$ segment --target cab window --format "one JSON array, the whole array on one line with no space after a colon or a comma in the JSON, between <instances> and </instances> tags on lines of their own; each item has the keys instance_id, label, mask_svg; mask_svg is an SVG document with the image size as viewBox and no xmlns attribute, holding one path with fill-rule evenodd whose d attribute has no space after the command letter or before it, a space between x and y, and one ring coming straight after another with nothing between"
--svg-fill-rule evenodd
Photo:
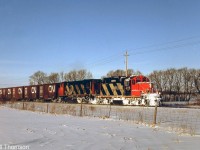
<instances>
[{"instance_id":1,"label":"cab window","mask_svg":"<svg viewBox=\"0 0 200 150\"><path fill-rule=\"evenodd\" d=\"M124 84L125 86L129 86L129 81L126 81L125 79Z\"/></svg>"}]
</instances>

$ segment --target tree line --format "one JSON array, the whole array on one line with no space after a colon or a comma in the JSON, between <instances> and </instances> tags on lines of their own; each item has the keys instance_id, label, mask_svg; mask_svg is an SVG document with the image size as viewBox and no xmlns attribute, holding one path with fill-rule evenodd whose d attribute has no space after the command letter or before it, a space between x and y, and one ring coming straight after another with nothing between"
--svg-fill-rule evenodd
<instances>
[{"instance_id":1,"label":"tree line","mask_svg":"<svg viewBox=\"0 0 200 150\"><path fill-rule=\"evenodd\" d=\"M66 81L75 81L87 79L92 79L93 77L92 73L91 72L86 70L87 69L83 69L79 70L73 70L69 72L65 73L63 71L59 73L53 72L48 75L48 74L42 71L38 71L34 73L34 74L29 77L29 81L30 85L45 84L50 83L54 83ZM102 76L102 78L104 77L121 76L125 76L126 72L125 71L121 69L116 69L118 70L112 70L108 72L105 76ZM128 69L128 75L137 74L141 74L141 72L139 71L133 71L133 69Z\"/></svg>"},{"instance_id":2,"label":"tree line","mask_svg":"<svg viewBox=\"0 0 200 150\"><path fill-rule=\"evenodd\" d=\"M45 84L52 83L56 83L66 81L76 81L85 79L89 79L93 78L93 77L92 73L84 69L80 69L82 70L73 70L69 72L65 73L63 71L59 73L53 72L48 75L48 74L42 71L38 71L34 73L34 74L29 77L29 84L32 85Z\"/></svg>"},{"instance_id":3,"label":"tree line","mask_svg":"<svg viewBox=\"0 0 200 150\"><path fill-rule=\"evenodd\" d=\"M121 69L116 69L118 70L112 70L107 73L105 77L120 76L126 76L126 71ZM128 69L127 71L127 75L130 76L134 74L135 75L143 74L139 71L135 71L132 69Z\"/></svg>"},{"instance_id":4,"label":"tree line","mask_svg":"<svg viewBox=\"0 0 200 150\"><path fill-rule=\"evenodd\" d=\"M171 69L156 71L154 71L151 73L149 75L150 80L154 83L154 87L159 91L161 92L164 97L164 100L168 101L169 100L190 100L192 95L193 96L199 94L200 94L200 69L194 69L182 68L178 69L172 68Z\"/></svg>"},{"instance_id":5,"label":"tree line","mask_svg":"<svg viewBox=\"0 0 200 150\"><path fill-rule=\"evenodd\" d=\"M155 88L158 91L162 93L163 97L163 99L167 101L172 100L190 100L192 95L198 94L199 96L200 92L200 69L196 69L182 68L178 69L173 68L165 70L154 71L148 75L148 76L153 83ZM30 85L44 84L49 83L54 83L66 81L76 81L86 79L92 79L93 77L92 73L91 72L86 70L87 69L82 69L80 70L73 70L67 73L62 72L58 73L54 72L49 74L49 75L41 71L38 71L31 75L29 79ZM121 69L116 69L118 70L114 70L108 71L108 73L101 77L123 76L127 75L125 71ZM128 75L136 75L143 74L139 71L135 71L132 69L128 69Z\"/></svg>"}]
</instances>

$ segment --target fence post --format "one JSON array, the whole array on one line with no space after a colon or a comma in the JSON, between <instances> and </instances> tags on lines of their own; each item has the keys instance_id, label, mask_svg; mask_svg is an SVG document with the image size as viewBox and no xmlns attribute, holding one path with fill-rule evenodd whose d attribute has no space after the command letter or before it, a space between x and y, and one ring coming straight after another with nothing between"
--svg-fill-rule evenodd
<instances>
[{"instance_id":1,"label":"fence post","mask_svg":"<svg viewBox=\"0 0 200 150\"><path fill-rule=\"evenodd\" d=\"M153 125L156 125L157 113L157 104L155 105L154 116L154 120Z\"/></svg>"},{"instance_id":2,"label":"fence post","mask_svg":"<svg viewBox=\"0 0 200 150\"><path fill-rule=\"evenodd\" d=\"M83 100L81 98L81 102L80 111L80 115L82 118L82 113L83 105L82 107L83 102L82 104Z\"/></svg>"},{"instance_id":3,"label":"fence post","mask_svg":"<svg viewBox=\"0 0 200 150\"><path fill-rule=\"evenodd\" d=\"M50 111L48 110L49 108L49 104L47 104L47 113Z\"/></svg>"},{"instance_id":4,"label":"fence post","mask_svg":"<svg viewBox=\"0 0 200 150\"><path fill-rule=\"evenodd\" d=\"M111 109L111 104L110 102L109 112L109 116L108 116L110 119Z\"/></svg>"}]
</instances>

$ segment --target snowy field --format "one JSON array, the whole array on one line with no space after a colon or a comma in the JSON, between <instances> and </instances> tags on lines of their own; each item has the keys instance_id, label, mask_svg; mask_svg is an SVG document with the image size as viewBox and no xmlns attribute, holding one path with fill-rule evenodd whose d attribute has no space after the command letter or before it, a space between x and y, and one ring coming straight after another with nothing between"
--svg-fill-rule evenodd
<instances>
[{"instance_id":1,"label":"snowy field","mask_svg":"<svg viewBox=\"0 0 200 150\"><path fill-rule=\"evenodd\" d=\"M44 103L22 102L18 102L14 103L7 103L3 105L5 106L18 109L27 110L38 112L42 112L54 114L66 114L74 116L78 116L104 118L109 118L115 120L120 120L132 122L136 124L152 125L154 121L154 115L155 107L149 107L127 106L105 105L90 105L84 104L81 106L80 104L58 103ZM188 134L193 136L196 135L200 136L200 109L177 108L162 107L158 107L157 111L156 120L157 124L159 127L171 132L175 132L179 134Z\"/></svg>"},{"instance_id":2,"label":"snowy field","mask_svg":"<svg viewBox=\"0 0 200 150\"><path fill-rule=\"evenodd\" d=\"M13 109L1 106L0 109L0 149L16 149L47 150L91 150L124 150L128 149L133 150L143 150L166 149L175 150L179 149L181 150L186 149L199 150L200 144L200 136L198 135L193 136L185 134L179 134L166 131L164 128L156 127L155 128L141 124L136 124L133 122L114 119L108 119L96 117L84 117L65 115L58 115L47 113Z\"/></svg>"}]
</instances>

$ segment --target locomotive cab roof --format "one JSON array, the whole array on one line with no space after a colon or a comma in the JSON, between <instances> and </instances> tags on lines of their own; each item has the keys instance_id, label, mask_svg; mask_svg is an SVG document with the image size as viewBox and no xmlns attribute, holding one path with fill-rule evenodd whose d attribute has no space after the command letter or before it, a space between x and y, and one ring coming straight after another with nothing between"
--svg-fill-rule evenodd
<instances>
[{"instance_id":1,"label":"locomotive cab roof","mask_svg":"<svg viewBox=\"0 0 200 150\"><path fill-rule=\"evenodd\" d=\"M145 76L141 75L134 75L130 76L131 81L132 80L135 80L139 82L150 82L149 78Z\"/></svg>"}]
</instances>

